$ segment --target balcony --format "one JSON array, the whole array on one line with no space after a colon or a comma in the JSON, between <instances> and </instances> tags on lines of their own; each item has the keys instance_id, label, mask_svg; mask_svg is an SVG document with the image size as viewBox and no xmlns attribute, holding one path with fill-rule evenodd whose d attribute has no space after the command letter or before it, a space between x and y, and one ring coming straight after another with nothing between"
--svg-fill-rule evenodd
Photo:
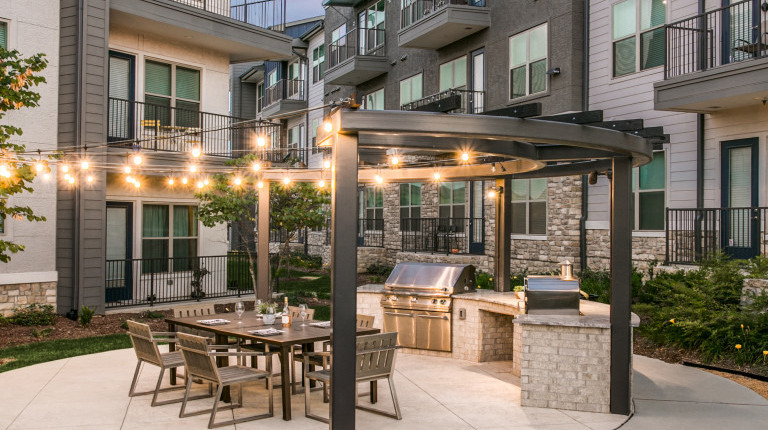
<instances>
[{"instance_id":1,"label":"balcony","mask_svg":"<svg viewBox=\"0 0 768 430\"><path fill-rule=\"evenodd\" d=\"M484 104L485 91L470 91L462 89L450 89L436 94L431 95L401 106L401 110L452 113L477 114L484 112L485 102Z\"/></svg>"},{"instance_id":2,"label":"balcony","mask_svg":"<svg viewBox=\"0 0 768 430\"><path fill-rule=\"evenodd\" d=\"M768 253L768 243L765 239L768 232L768 207L748 207L740 208L666 209L666 264L698 264L720 252L737 259L747 259Z\"/></svg>"},{"instance_id":3,"label":"balcony","mask_svg":"<svg viewBox=\"0 0 768 430\"><path fill-rule=\"evenodd\" d=\"M326 55L328 66L325 77L325 83L330 84L355 86L388 72L390 67L386 54L385 30L361 28L363 29L354 29L329 45Z\"/></svg>"},{"instance_id":4,"label":"balcony","mask_svg":"<svg viewBox=\"0 0 768 430\"><path fill-rule=\"evenodd\" d=\"M229 54L231 63L270 59L289 58L291 54L291 38L282 33L285 29L286 0L110 0L109 5L109 19L110 31L140 32L185 46L196 46L216 52L225 52Z\"/></svg>"},{"instance_id":5,"label":"balcony","mask_svg":"<svg viewBox=\"0 0 768 430\"><path fill-rule=\"evenodd\" d=\"M484 254L484 218L404 218L400 220L402 235L402 251L409 252L452 254Z\"/></svg>"},{"instance_id":6,"label":"balcony","mask_svg":"<svg viewBox=\"0 0 768 430\"><path fill-rule=\"evenodd\" d=\"M358 246L361 247L375 247L384 248L384 219L380 218L372 218L370 219L359 219L357 228Z\"/></svg>"},{"instance_id":7,"label":"balcony","mask_svg":"<svg viewBox=\"0 0 768 430\"><path fill-rule=\"evenodd\" d=\"M485 6L485 0L416 0L401 9L401 28L398 34L398 42L400 47L431 49L439 49L489 27L491 23L490 9Z\"/></svg>"},{"instance_id":8,"label":"balcony","mask_svg":"<svg viewBox=\"0 0 768 430\"><path fill-rule=\"evenodd\" d=\"M263 117L269 119L291 112L308 108L306 93L305 81L296 79L279 80L276 84L265 89L262 114Z\"/></svg>"},{"instance_id":9,"label":"balcony","mask_svg":"<svg viewBox=\"0 0 768 430\"><path fill-rule=\"evenodd\" d=\"M664 81L655 83L655 109L687 112L708 113L758 104L763 98L768 97L768 39L768 3L761 0L746 0L691 17L665 26L666 60L664 68Z\"/></svg>"}]
</instances>

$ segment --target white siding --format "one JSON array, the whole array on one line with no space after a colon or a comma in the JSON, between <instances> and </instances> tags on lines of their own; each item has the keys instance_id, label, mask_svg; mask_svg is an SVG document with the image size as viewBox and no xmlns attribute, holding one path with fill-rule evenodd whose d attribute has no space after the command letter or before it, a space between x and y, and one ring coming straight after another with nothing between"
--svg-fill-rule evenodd
<instances>
[{"instance_id":1,"label":"white siding","mask_svg":"<svg viewBox=\"0 0 768 430\"><path fill-rule=\"evenodd\" d=\"M307 139L308 145L311 145L311 137L312 133L310 129L313 120L317 120L321 124L324 113L324 109L312 109L322 106L324 102L324 80L321 80L316 83L312 83L312 65L311 63L313 50L325 42L325 37L324 32L321 32L310 40L309 44L308 55L309 59L308 66L308 75L310 80L310 84L308 94L308 106L311 110L308 115L307 132ZM310 169L322 166L322 153L318 153L310 156L309 165Z\"/></svg>"}]
</instances>

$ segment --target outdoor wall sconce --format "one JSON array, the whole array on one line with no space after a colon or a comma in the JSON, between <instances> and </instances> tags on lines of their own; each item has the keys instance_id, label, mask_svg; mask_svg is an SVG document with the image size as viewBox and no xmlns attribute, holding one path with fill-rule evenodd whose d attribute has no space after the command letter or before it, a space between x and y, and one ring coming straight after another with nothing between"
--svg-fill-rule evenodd
<instances>
[{"instance_id":1,"label":"outdoor wall sconce","mask_svg":"<svg viewBox=\"0 0 768 430\"><path fill-rule=\"evenodd\" d=\"M487 194L488 198L491 199L496 199L498 196L503 194L503 186L495 186L490 188Z\"/></svg>"},{"instance_id":2,"label":"outdoor wall sconce","mask_svg":"<svg viewBox=\"0 0 768 430\"><path fill-rule=\"evenodd\" d=\"M561 73L561 69L559 67L555 67L546 71L546 74L551 76L555 75L559 75Z\"/></svg>"}]
</instances>

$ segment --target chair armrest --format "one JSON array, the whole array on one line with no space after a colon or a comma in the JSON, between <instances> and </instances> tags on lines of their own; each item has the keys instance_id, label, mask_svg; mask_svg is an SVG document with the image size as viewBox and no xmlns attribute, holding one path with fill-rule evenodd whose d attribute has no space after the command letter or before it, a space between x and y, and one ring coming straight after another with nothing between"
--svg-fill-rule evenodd
<instances>
[{"instance_id":1,"label":"chair armrest","mask_svg":"<svg viewBox=\"0 0 768 430\"><path fill-rule=\"evenodd\" d=\"M254 356L270 356L275 354L271 352L246 351L233 351L231 352L209 352L209 355L214 357L231 356L237 357Z\"/></svg>"},{"instance_id":2,"label":"chair armrest","mask_svg":"<svg viewBox=\"0 0 768 430\"><path fill-rule=\"evenodd\" d=\"M208 344L207 347L209 351L212 350L222 350L237 349L237 345L220 345Z\"/></svg>"},{"instance_id":3,"label":"chair armrest","mask_svg":"<svg viewBox=\"0 0 768 430\"><path fill-rule=\"evenodd\" d=\"M323 352L329 352L331 344L329 340L327 341L323 341L322 348L323 348Z\"/></svg>"},{"instance_id":4,"label":"chair armrest","mask_svg":"<svg viewBox=\"0 0 768 430\"><path fill-rule=\"evenodd\" d=\"M326 351L320 351L316 352L307 352L302 355L307 358L315 356L318 356L331 357L331 353Z\"/></svg>"}]
</instances>

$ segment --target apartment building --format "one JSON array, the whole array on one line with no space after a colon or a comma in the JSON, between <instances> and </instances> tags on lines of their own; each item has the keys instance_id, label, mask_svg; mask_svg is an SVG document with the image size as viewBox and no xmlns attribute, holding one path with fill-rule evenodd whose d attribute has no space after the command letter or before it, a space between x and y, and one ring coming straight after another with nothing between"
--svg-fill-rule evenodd
<instances>
[{"instance_id":1,"label":"apartment building","mask_svg":"<svg viewBox=\"0 0 768 430\"><path fill-rule=\"evenodd\" d=\"M194 191L227 160L253 148L253 127L246 127L229 114L230 64L284 58L291 56L291 37L284 35L284 1L168 0L62 0L60 6L60 43L58 144L65 152L65 162L71 162L73 180L59 182L57 194L56 236L56 267L59 273L57 299L59 313L85 305L101 310L116 305L151 303L165 296L188 300L193 283L205 278L225 284L227 237L226 226L207 228L199 223ZM74 165L83 161L102 167L86 172ZM279 136L279 126L269 130ZM203 265L208 273L200 274Z\"/></svg>"},{"instance_id":2,"label":"apartment building","mask_svg":"<svg viewBox=\"0 0 768 430\"><path fill-rule=\"evenodd\" d=\"M34 89L41 95L39 107L8 112L2 122L21 128L25 134L11 138L12 143L25 145L27 151L50 151L56 148L57 127L51 120L58 115L59 53L58 47L59 29L59 9L50 7L46 1L35 1L1 0L0 5L0 47L7 50L18 50L23 57L44 52L49 63L42 73L47 82ZM25 220L8 218L0 220L0 234L2 238L25 246L25 251L13 255L9 263L0 264L0 315L9 314L14 307L33 303L55 303L58 276L55 264L55 250L50 239L56 235L56 171L48 179L39 176L32 185L34 192L13 196L7 204L18 204L31 207L35 213L47 217L47 222L30 223ZM48 123L46 127L39 126Z\"/></svg>"}]
</instances>

